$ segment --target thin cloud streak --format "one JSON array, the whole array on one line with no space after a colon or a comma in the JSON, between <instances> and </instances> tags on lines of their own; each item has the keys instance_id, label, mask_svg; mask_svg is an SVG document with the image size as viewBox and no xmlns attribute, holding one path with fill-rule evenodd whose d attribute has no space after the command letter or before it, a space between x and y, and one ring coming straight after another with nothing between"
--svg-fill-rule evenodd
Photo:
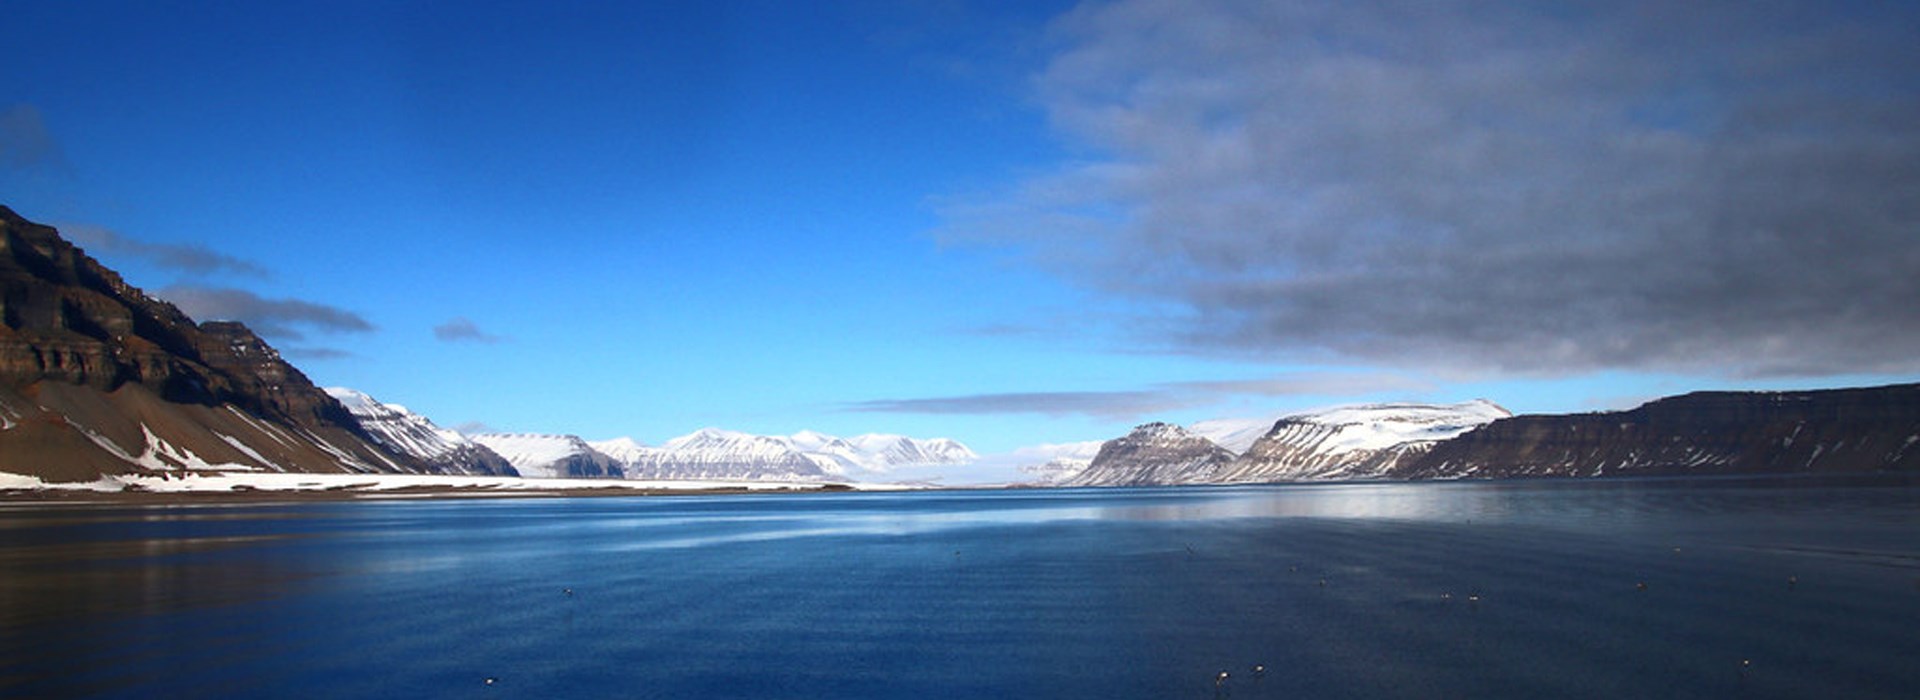
<instances>
[{"instance_id":1,"label":"thin cloud streak","mask_svg":"<svg viewBox=\"0 0 1920 700\"><path fill-rule=\"evenodd\" d=\"M127 237L109 229L83 224L67 224L60 227L62 232L82 247L98 252L113 253L143 259L158 267L195 275L208 275L225 272L266 279L271 276L266 269L251 262L197 245L165 244L151 243Z\"/></svg>"},{"instance_id":2,"label":"thin cloud streak","mask_svg":"<svg viewBox=\"0 0 1920 700\"><path fill-rule=\"evenodd\" d=\"M1389 391L1403 392L1431 390L1430 383L1398 375L1378 373L1303 373L1298 375L1252 380L1227 380L1166 383L1139 390L1030 392L990 393L958 396L864 401L846 405L843 409L854 412L971 415L1034 414L1052 416L1082 415L1104 420L1129 421L1159 413L1216 404L1235 396L1280 397L1284 396L1353 395Z\"/></svg>"},{"instance_id":3,"label":"thin cloud streak","mask_svg":"<svg viewBox=\"0 0 1920 700\"><path fill-rule=\"evenodd\" d=\"M434 337L443 342L474 342L486 344L492 344L504 341L504 337L488 333L482 330L472 321L464 317L456 317L433 328Z\"/></svg>"},{"instance_id":4,"label":"thin cloud streak","mask_svg":"<svg viewBox=\"0 0 1920 700\"><path fill-rule=\"evenodd\" d=\"M1549 375L1619 368L1760 376L1920 370L1920 318L1910 308L1920 294L1920 91L1920 37L1915 7L1900 4L1744 3L1407 6L1368 3L1137 0L1085 5L1055 25L1058 51L1035 85L1058 132L1094 154L994 195L949 203L944 239L1021 249L1037 264L1095 291L1148 309L1128 319L1140 339L1172 352L1275 359L1383 363L1441 372Z\"/></svg>"},{"instance_id":5,"label":"thin cloud streak","mask_svg":"<svg viewBox=\"0 0 1920 700\"><path fill-rule=\"evenodd\" d=\"M260 335L276 341L303 341L309 332L332 334L372 332L376 327L363 317L351 311L319 303L295 299L266 299L248 291L238 289L189 285L174 285L160 290L157 295L171 302L196 321L221 320L240 321Z\"/></svg>"}]
</instances>

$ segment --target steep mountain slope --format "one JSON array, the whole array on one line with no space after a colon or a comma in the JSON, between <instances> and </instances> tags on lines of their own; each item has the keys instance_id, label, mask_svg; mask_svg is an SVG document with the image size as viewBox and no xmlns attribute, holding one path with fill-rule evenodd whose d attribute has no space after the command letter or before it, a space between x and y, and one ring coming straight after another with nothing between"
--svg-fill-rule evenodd
<instances>
[{"instance_id":1,"label":"steep mountain slope","mask_svg":"<svg viewBox=\"0 0 1920 700\"><path fill-rule=\"evenodd\" d=\"M471 434L470 439L506 459L521 476L532 478L620 478L624 475L621 463L594 449L579 437L570 435L530 434L494 434Z\"/></svg>"},{"instance_id":2,"label":"steep mountain slope","mask_svg":"<svg viewBox=\"0 0 1920 700\"><path fill-rule=\"evenodd\" d=\"M1218 482L1254 482L1378 478L1411 457L1423 454L1440 442L1497 419L1508 417L1511 413L1489 401L1480 400L1451 405L1385 404L1354 406L1293 415L1279 420L1235 461L1219 472Z\"/></svg>"},{"instance_id":3,"label":"steep mountain slope","mask_svg":"<svg viewBox=\"0 0 1920 700\"><path fill-rule=\"evenodd\" d=\"M1660 399L1629 411L1555 416L1519 416L1498 420L1434 447L1431 451L1392 470L1390 476L1410 479L1476 477L1554 476L1838 472L1920 469L1920 383L1872 388L1793 392L1700 392Z\"/></svg>"},{"instance_id":4,"label":"steep mountain slope","mask_svg":"<svg viewBox=\"0 0 1920 700\"><path fill-rule=\"evenodd\" d=\"M1219 470L1234 459L1233 454L1208 440L1177 426L1164 423L1150 423L1135 428L1129 435L1106 442L1085 470L1059 483L1063 486L1130 486L1211 483L1217 481Z\"/></svg>"},{"instance_id":5,"label":"steep mountain slope","mask_svg":"<svg viewBox=\"0 0 1920 700\"><path fill-rule=\"evenodd\" d=\"M419 472L426 465L376 445L346 410L240 323L195 323L171 305L134 288L48 227L28 221L0 206L0 407L6 417L0 430L0 470L58 481L90 480L102 474L195 468L252 469L307 472Z\"/></svg>"},{"instance_id":6,"label":"steep mountain slope","mask_svg":"<svg viewBox=\"0 0 1920 700\"><path fill-rule=\"evenodd\" d=\"M448 474L518 476L517 472L509 462L490 449L455 431L438 427L425 417L412 412L400 405L383 403L364 393L350 389L336 387L324 389L351 413L365 432L381 445L397 453L411 456L425 463L431 473Z\"/></svg>"}]
</instances>

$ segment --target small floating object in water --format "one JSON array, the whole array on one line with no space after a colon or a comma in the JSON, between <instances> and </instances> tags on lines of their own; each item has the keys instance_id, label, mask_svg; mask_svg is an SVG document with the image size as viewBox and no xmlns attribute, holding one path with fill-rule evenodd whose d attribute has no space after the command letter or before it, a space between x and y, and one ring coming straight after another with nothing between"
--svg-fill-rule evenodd
<instances>
[{"instance_id":1,"label":"small floating object in water","mask_svg":"<svg viewBox=\"0 0 1920 700\"><path fill-rule=\"evenodd\" d=\"M1257 678L1263 677L1266 671L1266 667L1262 664L1257 664L1252 667L1252 674Z\"/></svg>"},{"instance_id":2,"label":"small floating object in water","mask_svg":"<svg viewBox=\"0 0 1920 700\"><path fill-rule=\"evenodd\" d=\"M573 589L569 588L564 588L563 591L564 595L571 597L574 593Z\"/></svg>"},{"instance_id":3,"label":"small floating object in water","mask_svg":"<svg viewBox=\"0 0 1920 700\"><path fill-rule=\"evenodd\" d=\"M1477 604L1480 600L1480 596L1476 594L1472 594L1468 596L1468 602Z\"/></svg>"},{"instance_id":4,"label":"small floating object in water","mask_svg":"<svg viewBox=\"0 0 1920 700\"><path fill-rule=\"evenodd\" d=\"M1636 589L1640 591L1645 591L1649 588L1645 582L1637 582L1636 585Z\"/></svg>"},{"instance_id":5,"label":"small floating object in water","mask_svg":"<svg viewBox=\"0 0 1920 700\"><path fill-rule=\"evenodd\" d=\"M1790 590L1794 589L1797 585L1797 576L1790 575L1787 580L1788 587Z\"/></svg>"},{"instance_id":6,"label":"small floating object in water","mask_svg":"<svg viewBox=\"0 0 1920 700\"><path fill-rule=\"evenodd\" d=\"M498 679L495 677L488 676L483 680L483 684L491 686L496 684Z\"/></svg>"},{"instance_id":7,"label":"small floating object in water","mask_svg":"<svg viewBox=\"0 0 1920 700\"><path fill-rule=\"evenodd\" d=\"M1215 683L1216 687L1222 687L1229 677L1229 672L1224 670L1219 672L1215 679Z\"/></svg>"},{"instance_id":8,"label":"small floating object in water","mask_svg":"<svg viewBox=\"0 0 1920 700\"><path fill-rule=\"evenodd\" d=\"M1449 601L1453 598L1450 592L1443 592L1441 595L1441 599L1444 601Z\"/></svg>"},{"instance_id":9,"label":"small floating object in water","mask_svg":"<svg viewBox=\"0 0 1920 700\"><path fill-rule=\"evenodd\" d=\"M1328 584L1324 578L1317 581L1317 586L1324 587Z\"/></svg>"}]
</instances>

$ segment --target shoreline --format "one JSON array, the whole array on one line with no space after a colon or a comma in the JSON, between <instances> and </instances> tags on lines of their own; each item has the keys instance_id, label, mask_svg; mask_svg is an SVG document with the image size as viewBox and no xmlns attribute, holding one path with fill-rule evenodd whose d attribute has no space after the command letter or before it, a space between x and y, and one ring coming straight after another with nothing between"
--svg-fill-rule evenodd
<instances>
[{"instance_id":1,"label":"shoreline","mask_svg":"<svg viewBox=\"0 0 1920 700\"><path fill-rule=\"evenodd\" d=\"M542 498L664 497L679 496L772 495L851 493L858 489L827 486L773 489L722 488L673 489L608 487L535 489L494 489L448 486L444 487L411 487L377 490L324 489L200 491L96 491L77 489L0 489L0 508L20 506L108 504L121 505L188 505L427 500L455 499L466 500Z\"/></svg>"},{"instance_id":2,"label":"shoreline","mask_svg":"<svg viewBox=\"0 0 1920 700\"><path fill-rule=\"evenodd\" d=\"M379 474L313 474L266 472L178 472L172 473L107 475L90 482L46 482L31 476L0 473L0 506L97 503L159 505L387 500L589 497L633 497L832 493L908 490L901 486L828 482L762 482L731 480L667 480L553 479L451 475Z\"/></svg>"}]
</instances>

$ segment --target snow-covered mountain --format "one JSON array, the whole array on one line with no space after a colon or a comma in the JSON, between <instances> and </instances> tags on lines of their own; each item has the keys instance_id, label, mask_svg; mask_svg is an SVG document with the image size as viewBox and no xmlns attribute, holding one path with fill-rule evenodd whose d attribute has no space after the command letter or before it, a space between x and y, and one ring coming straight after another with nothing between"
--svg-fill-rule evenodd
<instances>
[{"instance_id":1,"label":"snow-covered mountain","mask_svg":"<svg viewBox=\"0 0 1920 700\"><path fill-rule=\"evenodd\" d=\"M1291 415L1278 421L1231 464L1219 472L1217 482L1258 482L1380 478L1408 459L1425 453L1439 443L1512 413L1487 400L1476 400L1450 405L1398 403L1351 406Z\"/></svg>"},{"instance_id":2,"label":"snow-covered mountain","mask_svg":"<svg viewBox=\"0 0 1920 700\"><path fill-rule=\"evenodd\" d=\"M1279 419L1223 419L1204 421L1186 429L1158 422L1140 426L1127 436L1106 442L1086 467L1073 473L1068 463L1035 473L1045 483L1073 486L1233 483L1380 478L1405 461L1426 453L1439 443L1511 414L1491 401L1477 400L1449 405L1398 403L1349 406L1289 415ZM1045 471L1063 475L1049 480Z\"/></svg>"},{"instance_id":3,"label":"snow-covered mountain","mask_svg":"<svg viewBox=\"0 0 1920 700\"><path fill-rule=\"evenodd\" d=\"M971 450L958 442L945 438L922 440L896 435L870 434L845 439L808 430L788 436L766 436L709 428L673 439L659 447L648 447L627 438L590 443L594 448L622 462L629 478L662 479L712 478L802 480L829 478L881 478L895 468L935 464L962 464L977 458Z\"/></svg>"},{"instance_id":4,"label":"snow-covered mountain","mask_svg":"<svg viewBox=\"0 0 1920 700\"><path fill-rule=\"evenodd\" d=\"M596 450L580 438L572 435L516 434L490 433L470 436L474 441L486 446L510 462L521 476L539 478L568 477L623 477L622 465L614 459Z\"/></svg>"},{"instance_id":5,"label":"snow-covered mountain","mask_svg":"<svg viewBox=\"0 0 1920 700\"><path fill-rule=\"evenodd\" d=\"M1270 431L1279 417L1262 418L1230 418L1207 420L1187 426L1188 431L1205 438L1237 455L1245 452L1260 438Z\"/></svg>"},{"instance_id":6,"label":"snow-covered mountain","mask_svg":"<svg viewBox=\"0 0 1920 700\"><path fill-rule=\"evenodd\" d=\"M803 431L780 439L794 449L811 458L826 472L838 475L858 475L862 472L878 476L902 467L969 463L979 458L974 452L959 442L946 438L937 438L924 440L890 434L865 434L849 438L840 438L811 431Z\"/></svg>"},{"instance_id":7,"label":"snow-covered mountain","mask_svg":"<svg viewBox=\"0 0 1920 700\"><path fill-rule=\"evenodd\" d=\"M780 439L712 428L707 428L671 440L657 448L645 447L626 439L598 443L623 454L625 475L633 479L728 479L817 480L828 476L814 461L794 450Z\"/></svg>"},{"instance_id":8,"label":"snow-covered mountain","mask_svg":"<svg viewBox=\"0 0 1920 700\"><path fill-rule=\"evenodd\" d=\"M397 404L382 403L369 395L349 388L333 387L324 391L343 405L366 433L382 446L404 455L410 455L424 462L436 473L452 474L513 476L519 473L508 461L490 449L455 431L438 427L429 420Z\"/></svg>"},{"instance_id":9,"label":"snow-covered mountain","mask_svg":"<svg viewBox=\"0 0 1920 700\"><path fill-rule=\"evenodd\" d=\"M1157 422L1138 426L1129 435L1105 442L1090 464L1077 474L1059 483L1064 486L1129 486L1213 483L1220 481L1218 471L1236 458L1234 454L1209 440L1179 426Z\"/></svg>"},{"instance_id":10,"label":"snow-covered mountain","mask_svg":"<svg viewBox=\"0 0 1920 700\"><path fill-rule=\"evenodd\" d=\"M1086 441L1077 443L1046 444L1025 448L1019 451L1026 458L1018 469L1021 474L1029 475L1033 484L1046 485L1059 484L1074 478L1086 469L1097 455L1104 443L1100 441Z\"/></svg>"}]
</instances>

